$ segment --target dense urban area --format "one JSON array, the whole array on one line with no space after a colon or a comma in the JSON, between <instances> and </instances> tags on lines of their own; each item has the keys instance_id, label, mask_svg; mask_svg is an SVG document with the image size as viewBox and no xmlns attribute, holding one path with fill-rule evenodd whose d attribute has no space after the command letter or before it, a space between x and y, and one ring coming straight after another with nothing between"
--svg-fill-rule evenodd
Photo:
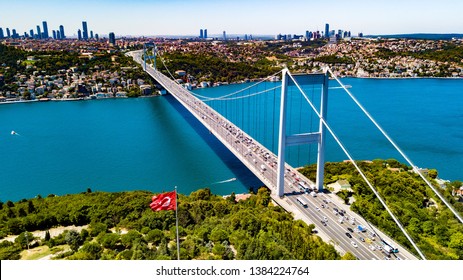
<instances>
[{"instance_id":1,"label":"dense urban area","mask_svg":"<svg viewBox=\"0 0 463 280\"><path fill-rule=\"evenodd\" d=\"M220 40L121 38L112 43L104 39L80 40L71 39L53 40L30 39L3 39L0 46L0 102L8 102L30 100L66 100L145 96L159 93L159 89L143 71L130 59L124 56L125 51L143 48L143 43L155 41L158 52L156 63L158 68L166 74L171 75L189 88L214 86L264 78L277 72L287 66L292 72L316 72L329 65L339 77L386 78L403 78L434 77L463 78L463 39L437 40L350 38L333 42L321 39L311 40L298 39L288 40Z\"/></svg>"}]
</instances>

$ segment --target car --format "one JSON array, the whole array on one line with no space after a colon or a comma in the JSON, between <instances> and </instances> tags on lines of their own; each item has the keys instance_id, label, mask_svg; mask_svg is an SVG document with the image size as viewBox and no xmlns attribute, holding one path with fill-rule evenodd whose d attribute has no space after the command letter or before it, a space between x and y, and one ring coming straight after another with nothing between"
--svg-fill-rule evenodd
<instances>
[{"instance_id":1,"label":"car","mask_svg":"<svg viewBox=\"0 0 463 280\"><path fill-rule=\"evenodd\" d=\"M352 233L353 233L353 229L349 227L346 229L351 232Z\"/></svg>"},{"instance_id":2,"label":"car","mask_svg":"<svg viewBox=\"0 0 463 280\"><path fill-rule=\"evenodd\" d=\"M348 232L345 233L347 237L352 238L352 235Z\"/></svg>"},{"instance_id":3,"label":"car","mask_svg":"<svg viewBox=\"0 0 463 280\"><path fill-rule=\"evenodd\" d=\"M338 212L338 209L337 208L333 208L334 211L337 212Z\"/></svg>"},{"instance_id":4,"label":"car","mask_svg":"<svg viewBox=\"0 0 463 280\"><path fill-rule=\"evenodd\" d=\"M359 246L353 241L351 241L352 246L356 248Z\"/></svg>"},{"instance_id":5,"label":"car","mask_svg":"<svg viewBox=\"0 0 463 280\"><path fill-rule=\"evenodd\" d=\"M336 215L338 215L338 212L333 210L333 214Z\"/></svg>"},{"instance_id":6,"label":"car","mask_svg":"<svg viewBox=\"0 0 463 280\"><path fill-rule=\"evenodd\" d=\"M385 258L384 256L384 260L390 260L390 258L386 256Z\"/></svg>"},{"instance_id":7,"label":"car","mask_svg":"<svg viewBox=\"0 0 463 280\"><path fill-rule=\"evenodd\" d=\"M401 258L400 257L396 257L396 260L401 260Z\"/></svg>"},{"instance_id":8,"label":"car","mask_svg":"<svg viewBox=\"0 0 463 280\"><path fill-rule=\"evenodd\" d=\"M323 219L326 223L328 220L326 216L323 216Z\"/></svg>"},{"instance_id":9,"label":"car","mask_svg":"<svg viewBox=\"0 0 463 280\"><path fill-rule=\"evenodd\" d=\"M329 204L328 203L324 198L323 201L325 204Z\"/></svg>"},{"instance_id":10,"label":"car","mask_svg":"<svg viewBox=\"0 0 463 280\"><path fill-rule=\"evenodd\" d=\"M344 213L343 212L339 212L339 215L344 216Z\"/></svg>"},{"instance_id":11,"label":"car","mask_svg":"<svg viewBox=\"0 0 463 280\"><path fill-rule=\"evenodd\" d=\"M359 237L359 239L361 242L365 242L365 239L363 237Z\"/></svg>"},{"instance_id":12,"label":"car","mask_svg":"<svg viewBox=\"0 0 463 280\"><path fill-rule=\"evenodd\" d=\"M323 204L320 205L322 206L320 207L325 208L325 205Z\"/></svg>"},{"instance_id":13,"label":"car","mask_svg":"<svg viewBox=\"0 0 463 280\"><path fill-rule=\"evenodd\" d=\"M315 206L316 211L320 211L320 208L316 207Z\"/></svg>"},{"instance_id":14,"label":"car","mask_svg":"<svg viewBox=\"0 0 463 280\"><path fill-rule=\"evenodd\" d=\"M380 245L376 245L376 248L380 251L382 251L382 247Z\"/></svg>"},{"instance_id":15,"label":"car","mask_svg":"<svg viewBox=\"0 0 463 280\"><path fill-rule=\"evenodd\" d=\"M376 249L375 246L371 245L368 247L373 251L377 250Z\"/></svg>"},{"instance_id":16,"label":"car","mask_svg":"<svg viewBox=\"0 0 463 280\"><path fill-rule=\"evenodd\" d=\"M327 226L327 223L325 221L321 220L321 223L325 226Z\"/></svg>"}]
</instances>

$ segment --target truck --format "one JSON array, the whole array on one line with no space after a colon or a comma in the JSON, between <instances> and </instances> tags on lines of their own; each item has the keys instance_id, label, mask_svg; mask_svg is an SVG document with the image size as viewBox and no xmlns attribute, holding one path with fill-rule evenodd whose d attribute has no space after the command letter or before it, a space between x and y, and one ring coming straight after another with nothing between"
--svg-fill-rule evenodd
<instances>
[{"instance_id":1,"label":"truck","mask_svg":"<svg viewBox=\"0 0 463 280\"><path fill-rule=\"evenodd\" d=\"M386 252L391 253L397 253L399 252L398 247L397 247L392 243L383 239L382 238L383 247Z\"/></svg>"},{"instance_id":2,"label":"truck","mask_svg":"<svg viewBox=\"0 0 463 280\"><path fill-rule=\"evenodd\" d=\"M361 225L358 225L357 228L360 232L366 232L366 228Z\"/></svg>"}]
</instances>

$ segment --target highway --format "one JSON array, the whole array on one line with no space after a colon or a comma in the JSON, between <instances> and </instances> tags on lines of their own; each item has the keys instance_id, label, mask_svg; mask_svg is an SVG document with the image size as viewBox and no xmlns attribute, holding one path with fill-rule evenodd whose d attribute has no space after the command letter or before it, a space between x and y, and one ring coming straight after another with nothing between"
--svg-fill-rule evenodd
<instances>
[{"instance_id":1,"label":"highway","mask_svg":"<svg viewBox=\"0 0 463 280\"><path fill-rule=\"evenodd\" d=\"M249 169L272 191L272 198L279 205L290 205L284 208L288 211L300 213L306 221L313 223L324 241L332 244L340 253L350 252L360 259L365 260L376 259L381 260L385 259L385 255L375 247L375 250L370 249L369 245L376 245L380 248L382 244L378 237L373 242L366 233L354 231L359 223L364 226L368 225L363 218L354 213L335 196L330 194L321 193L314 197L301 190L300 185L308 190L315 189L315 184L306 178L294 168L285 163L285 197L276 196L277 174L277 156L206 104L194 96L186 89L158 71L147 65L146 72L171 94L215 136ZM403 247L399 247L399 252L397 256L391 255L391 259L417 259L413 255L406 251ZM143 66L142 56L143 50L126 53ZM333 213L333 208L345 211L344 218L350 218L341 224L339 220L340 214ZM353 228L352 238L346 237L347 227ZM297 201L297 197L307 202L307 208ZM375 229L378 234L388 240L392 240L383 233ZM352 217L355 217L355 225L350 224ZM358 237L363 237L365 242L360 241ZM326 217L326 225L321 221ZM353 247L352 241L356 243L357 247Z\"/></svg>"}]
</instances>

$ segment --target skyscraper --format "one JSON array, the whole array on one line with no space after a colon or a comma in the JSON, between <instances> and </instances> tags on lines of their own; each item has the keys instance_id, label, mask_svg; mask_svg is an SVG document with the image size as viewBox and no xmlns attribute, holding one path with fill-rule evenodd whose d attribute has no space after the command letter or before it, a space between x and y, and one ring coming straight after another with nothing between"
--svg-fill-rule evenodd
<instances>
[{"instance_id":1,"label":"skyscraper","mask_svg":"<svg viewBox=\"0 0 463 280\"><path fill-rule=\"evenodd\" d=\"M31 38L34 38L34 32L32 28L29 32Z\"/></svg>"},{"instance_id":2,"label":"skyscraper","mask_svg":"<svg viewBox=\"0 0 463 280\"><path fill-rule=\"evenodd\" d=\"M200 33L199 38L202 39L204 38L203 29L200 29Z\"/></svg>"},{"instance_id":3,"label":"skyscraper","mask_svg":"<svg viewBox=\"0 0 463 280\"><path fill-rule=\"evenodd\" d=\"M109 44L114 46L116 43L115 38L115 34L112 32L110 32L109 35Z\"/></svg>"},{"instance_id":4,"label":"skyscraper","mask_svg":"<svg viewBox=\"0 0 463 280\"><path fill-rule=\"evenodd\" d=\"M223 40L226 41L227 39L226 35L226 31L223 31Z\"/></svg>"},{"instance_id":5,"label":"skyscraper","mask_svg":"<svg viewBox=\"0 0 463 280\"><path fill-rule=\"evenodd\" d=\"M204 34L203 38L206 39L207 39L207 29L204 29Z\"/></svg>"},{"instance_id":6,"label":"skyscraper","mask_svg":"<svg viewBox=\"0 0 463 280\"><path fill-rule=\"evenodd\" d=\"M82 30L83 32L82 31L83 38L84 40L88 40L88 35L87 22L83 21L82 24L83 28Z\"/></svg>"},{"instance_id":7,"label":"skyscraper","mask_svg":"<svg viewBox=\"0 0 463 280\"><path fill-rule=\"evenodd\" d=\"M80 29L78 29L78 40L82 40L82 33Z\"/></svg>"},{"instance_id":8,"label":"skyscraper","mask_svg":"<svg viewBox=\"0 0 463 280\"><path fill-rule=\"evenodd\" d=\"M98 42L99 38L99 36L96 32L95 36L95 40L97 40Z\"/></svg>"},{"instance_id":9,"label":"skyscraper","mask_svg":"<svg viewBox=\"0 0 463 280\"><path fill-rule=\"evenodd\" d=\"M6 28L7 37L10 37L11 36L10 29L8 28Z\"/></svg>"},{"instance_id":10,"label":"skyscraper","mask_svg":"<svg viewBox=\"0 0 463 280\"><path fill-rule=\"evenodd\" d=\"M59 30L56 31L56 36L58 40L61 40L62 38Z\"/></svg>"},{"instance_id":11,"label":"skyscraper","mask_svg":"<svg viewBox=\"0 0 463 280\"><path fill-rule=\"evenodd\" d=\"M330 33L329 30L329 25L327 22L325 25L325 37L328 38L329 38L330 35L328 34Z\"/></svg>"},{"instance_id":12,"label":"skyscraper","mask_svg":"<svg viewBox=\"0 0 463 280\"><path fill-rule=\"evenodd\" d=\"M37 39L41 39L42 37L42 35L41 30L39 25L37 25Z\"/></svg>"},{"instance_id":13,"label":"skyscraper","mask_svg":"<svg viewBox=\"0 0 463 280\"><path fill-rule=\"evenodd\" d=\"M64 26L62 25L59 26L60 35L61 39L65 39L66 38L64 30Z\"/></svg>"},{"instance_id":14,"label":"skyscraper","mask_svg":"<svg viewBox=\"0 0 463 280\"><path fill-rule=\"evenodd\" d=\"M93 31L90 31L90 38L93 39L94 35L93 36Z\"/></svg>"},{"instance_id":15,"label":"skyscraper","mask_svg":"<svg viewBox=\"0 0 463 280\"><path fill-rule=\"evenodd\" d=\"M2 28L0 28L0 39L3 39L4 37L4 33Z\"/></svg>"},{"instance_id":16,"label":"skyscraper","mask_svg":"<svg viewBox=\"0 0 463 280\"><path fill-rule=\"evenodd\" d=\"M52 34L54 35L52 35L54 40L58 39L57 38L57 36L55 35L57 35L55 30L52 30Z\"/></svg>"},{"instance_id":17,"label":"skyscraper","mask_svg":"<svg viewBox=\"0 0 463 280\"><path fill-rule=\"evenodd\" d=\"M47 26L47 22L45 21L42 22L43 26L43 34L42 39L46 39L49 38L48 28Z\"/></svg>"}]
</instances>

